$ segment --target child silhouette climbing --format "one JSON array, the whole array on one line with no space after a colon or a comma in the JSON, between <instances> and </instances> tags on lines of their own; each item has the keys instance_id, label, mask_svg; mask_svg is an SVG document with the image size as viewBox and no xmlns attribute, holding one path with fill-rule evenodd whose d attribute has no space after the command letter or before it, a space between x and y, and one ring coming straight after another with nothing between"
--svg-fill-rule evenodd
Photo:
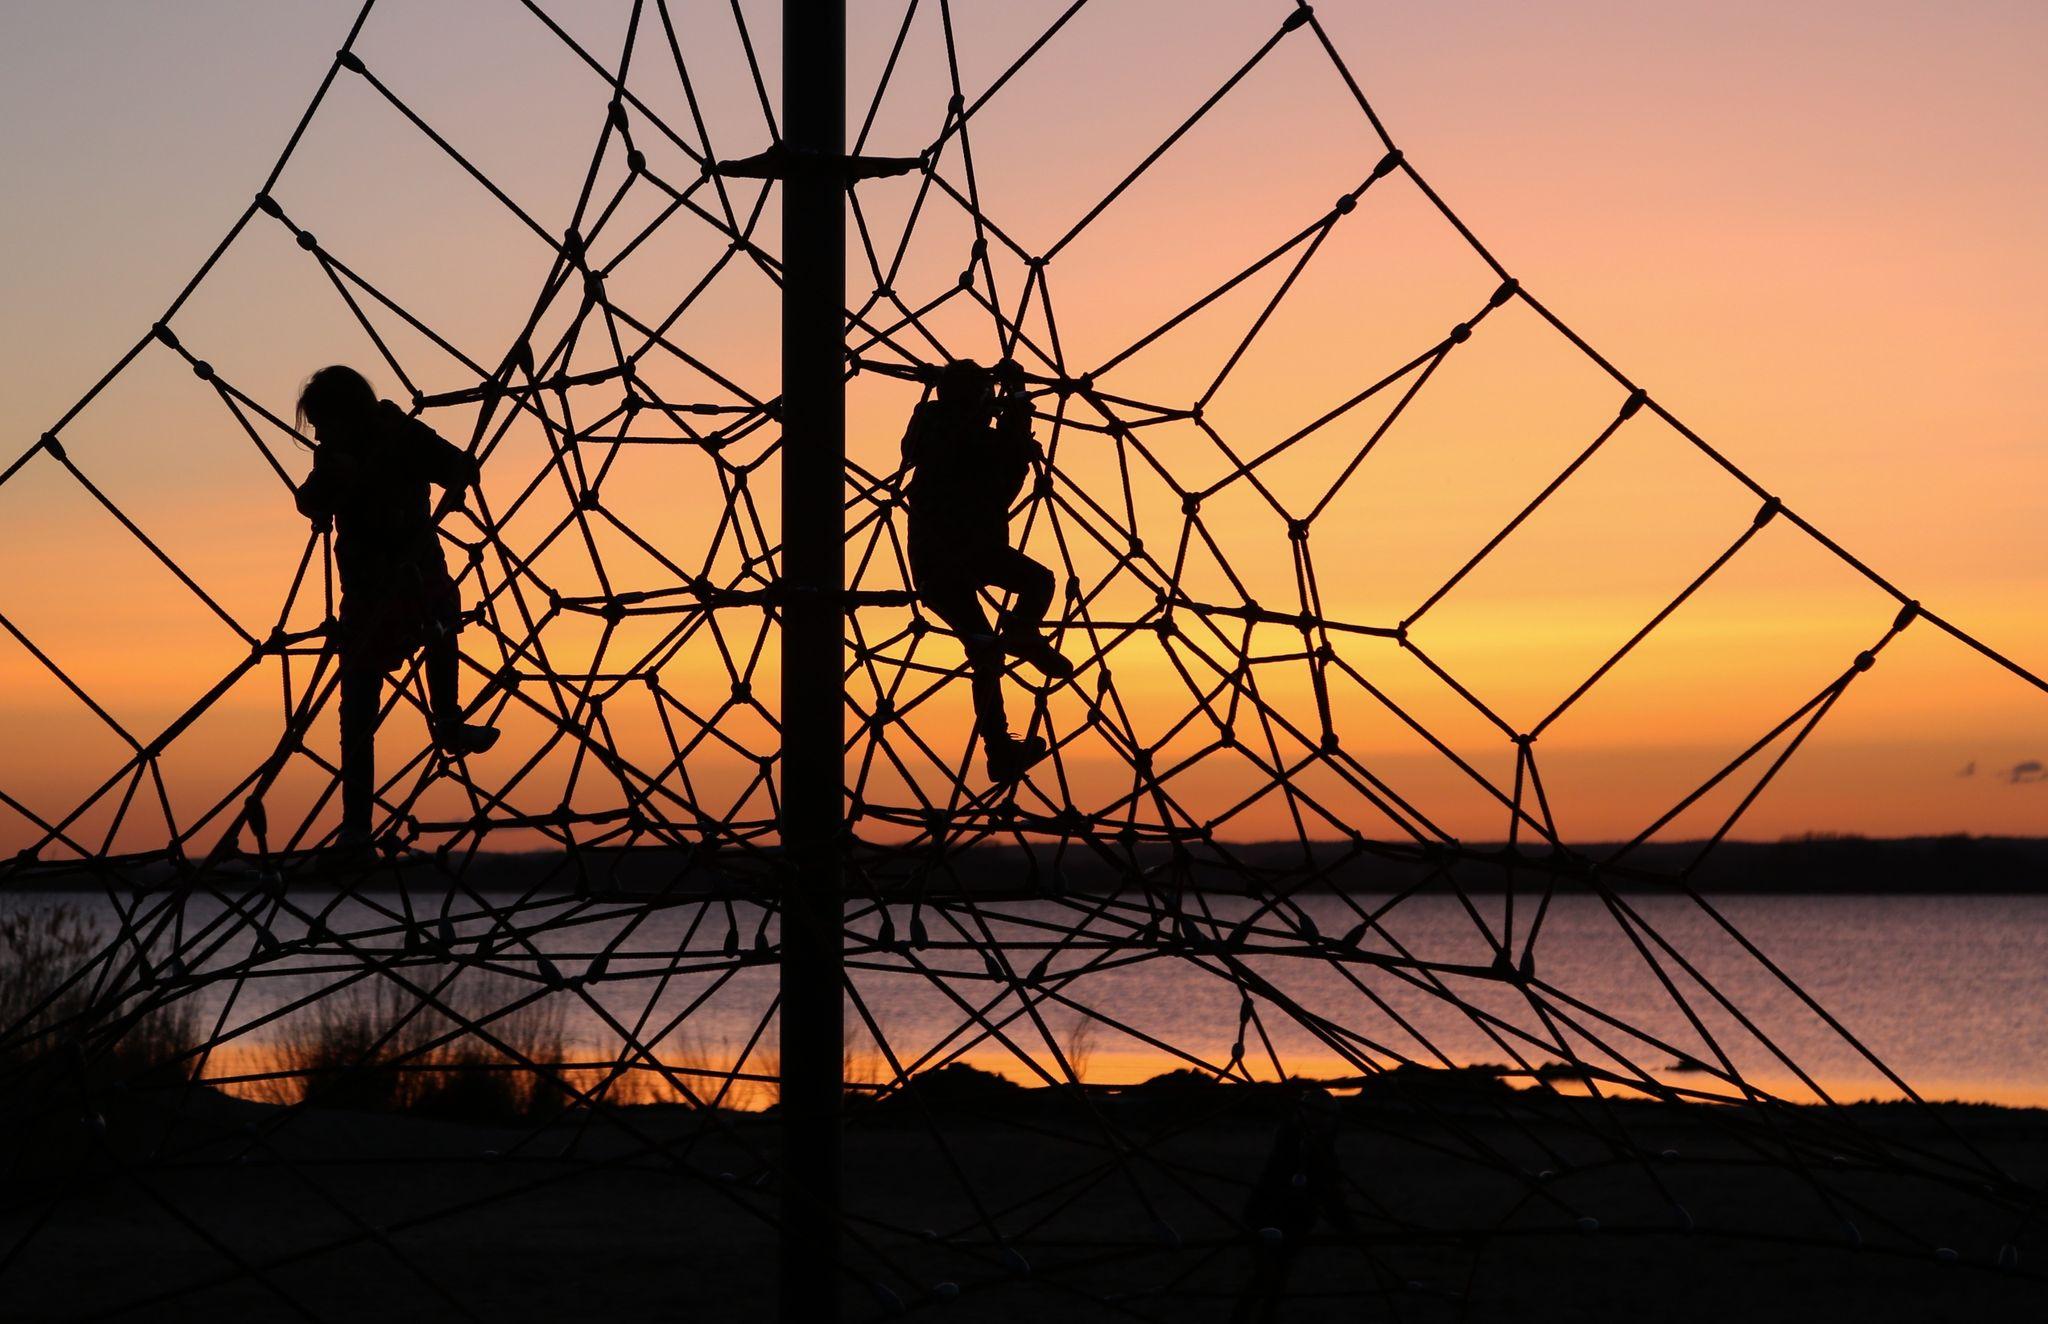
<instances>
[{"instance_id":1,"label":"child silhouette climbing","mask_svg":"<svg viewBox=\"0 0 2048 1324\"><path fill-rule=\"evenodd\" d=\"M1008 534L1009 507L1043 454L1030 430L1030 412L1011 382L998 400L998 373L971 361L955 360L941 368L934 396L915 409L903 439L903 462L913 472L906 494L909 562L919 599L962 639L970 667L973 703L991 781L1014 782L1049 752L1042 738L1017 738L1009 729L1001 686L1003 655L1019 657L1050 677L1070 676L1074 668L1040 632L1056 583L1051 571L1012 546ZM983 587L1011 590L1012 603L992 628L979 598Z\"/></svg>"},{"instance_id":2,"label":"child silhouette climbing","mask_svg":"<svg viewBox=\"0 0 2048 1324\"><path fill-rule=\"evenodd\" d=\"M458 691L460 597L443 558L430 499L430 483L459 495L478 478L475 460L388 401L380 401L362 374L339 365L320 369L304 385L297 404L301 430L310 425L317 442L312 472L296 493L297 507L320 529L333 528L341 594L339 617L342 837L344 845L368 842L374 794L374 740L384 676L423 648L433 737L441 750L454 755L485 752L497 741L496 728L463 723Z\"/></svg>"}]
</instances>

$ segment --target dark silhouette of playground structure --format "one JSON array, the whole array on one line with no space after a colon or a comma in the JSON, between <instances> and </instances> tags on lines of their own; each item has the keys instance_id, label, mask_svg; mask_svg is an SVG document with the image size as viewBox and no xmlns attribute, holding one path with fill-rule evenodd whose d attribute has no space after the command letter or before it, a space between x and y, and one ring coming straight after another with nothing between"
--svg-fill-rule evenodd
<instances>
[{"instance_id":1,"label":"dark silhouette of playground structure","mask_svg":"<svg viewBox=\"0 0 2048 1324\"><path fill-rule=\"evenodd\" d=\"M1029 252L983 210L967 143L975 117L1083 8L1070 7L976 97L967 94L945 9L948 103L918 157L868 156L873 118L848 135L844 5L788 3L779 109L738 5L732 14L770 148L735 160L713 149L665 3L635 7L689 96L690 120L664 116L635 90L637 21L609 63L545 17L552 37L606 85L603 126L570 229L545 228L390 87L357 49L367 4L305 117L344 79L385 100L549 248L549 273L502 361L479 362L332 252L274 193L302 127L227 240L274 224L333 282L396 382L396 403L338 364L305 384L297 429L218 372L172 325L219 251L117 369L147 350L189 368L256 442L313 431L312 473L292 494L315 528L275 626L226 613L124 513L121 524L232 627L249 654L218 693L270 662L293 666L276 748L182 827L167 793L163 845L124 854L83 826L112 800L115 829L217 692L157 733L130 733L41 647L32 655L134 749L125 767L75 811L46 815L8 797L36 840L0 869L0 883L85 882L108 892L122 927L65 979L66 1075L35 1077L34 1123L85 1117L79 1172L133 1179L222 1262L214 1278L141 1282L133 1299L158 1308L234 1285L305 1315L320 1294L289 1276L330 1250L390 1255L399 1282L460 1314L466 1299L400 1243L415 1224L482 1217L516 1194L550 1201L578 1163L598 1182L650 1172L687 1187L709 1235L743 1224L773 1236L785 1320L1011 1305L1145 1318L1288 1319L1314 1301L1426 1320L1462 1318L1491 1260L1603 1229L1681 1238L1696 1227L1825 1254L1852 1246L2028 1285L2041 1197L1815 1002L1695 887L1748 807L1896 637L1923 622L2041 691L2047 684L1856 560L1595 351L1489 253L1393 142L1310 5L1286 6L1258 51L1062 236ZM1238 533L1203 504L1288 452L1332 446L1341 489L1438 371L1511 307L1585 357L1611 389L1597 433L1559 474L1401 620L1350 620L1324 603L1314 548L1328 494L1281 511L1297 602L1203 589L1055 458L1079 436L1163 477L1174 533L1227 559ZM1633 838L1592 851L1561 833L1542 776L1541 735L1768 528L1792 529L1882 593L1885 620L1801 705ZM995 296L998 259L1021 267L1027 308L1061 252L1284 43L1319 54L1377 144L1348 189L1297 233L1092 370L1066 354ZM1423 618L1628 426L1664 429L1756 502L1724 548L1537 725L1519 730L1431 654ZM1408 187L1487 267L1490 291L1394 369L1264 452L1230 448L1221 478L1185 481L1145 429L1172 420L1216 434L1200 405L1118 396L1103 377L1261 273L1278 277L1221 373L1227 377L1332 232L1393 187ZM480 1045L563 1110L455 1163L445 1206L368 1218L328 1178L380 1155L322 1146L326 1077L405 1068L432 1051L384 1025L320 1068L277 1072L219 1065L271 1019L311 1015L358 982ZM1616 884L1654 877L1904 1098L1935 1139L1899 1138L1827 1094ZM764 531L729 561L685 565L612 512L609 455L643 442L708 466L732 529ZM1552 981L1539 941L1561 890L1587 893L1666 991L1692 1037L1676 1046L1633 1008L1595 1006ZM784 325L781 393L753 393L671 340L670 327L730 261L779 286ZM1337 691L1412 729L1500 810L1505 842L1459 841L1346 737ZM1239 1007L1232 1050L1212 1054L1089 1005L1089 981L1164 961L1205 974ZM902 248L926 205L955 212L975 234L960 283L928 304L905 299L860 189L890 178L915 191ZM1379 688L1349 648L1381 644L1433 676L1513 758L1510 777L1490 776ZM325 1217L303 1245L239 1247L190 1175L275 1171ZM670 317L636 313L618 264L664 225L708 227L723 253ZM1252 851L1186 791L1188 770L1214 758L1302 812L1286 850ZM1212 667L1165 732L1129 718L1106 657L1144 638ZM143 1016L212 998L186 1075L108 1084L92 1070ZM857 372L917 386L893 472L846 454L845 384ZM674 1048L706 1001L768 968L781 980L728 1060L683 1063ZM1085 1015L1177 1064L1153 1082L1091 1081L1048 1017ZM619 1043L594 1061L528 1051L504 1024L555 999L587 1010ZM1397 907L1423 892L1456 898L1487 954L1410 949ZM931 1045L891 1033L881 980L941 998L956 1027ZM1084 585L1067 542L1049 566L1011 534L1019 513L1090 533L1105 573ZM1395 1005L1409 997L1449 1009L1504 1066L1460 1065ZM530 800L529 770L559 749L618 801ZM462 386L428 392L364 307L447 355ZM38 465L99 493L63 434L98 386L0 476ZM1729 1043L1732 1022L1813 1092L1810 1109L1757 1085ZM677 692L667 673L682 647L715 634L726 697ZM1753 775L1737 807L1699 843L1651 841L1682 813ZM964 686L974 718L968 753L943 756L916 725ZM494 509L515 423L547 438L540 477ZM1783 1179L1760 1209L1693 1175L1666 1129L1699 1141L1699 1170ZM593 525L629 536L666 578L643 586L606 574ZM1343 1081L1292 1080L1276 1036L1294 1030L1345 1066ZM536 560L556 539L587 544L595 588L563 590ZM302 1077L305 1095L262 1114L232 1112L216 1091ZM750 769L741 798L715 802L689 775L707 749ZM560 480L567 509L543 534L507 533L540 479ZM1323 971L1352 997L1350 1020L1305 1001L1275 967ZM541 643L563 624L600 631L602 665L556 665ZM325 557L341 581L333 618L298 629L292 612ZM387 713L423 688L427 746L396 761ZM1084 756L1112 762L1130 785L1083 804L1063 777ZM514 888L491 884L491 842L554 847ZM704 398L664 398L642 360L663 353L691 367ZM928 325L948 300L987 317L993 352ZM650 759L613 734L636 696L668 743ZM875 294L848 306L847 215L858 218ZM286 821L280 779L306 769L337 791ZM1878 1179L1949 1200L1924 1218L1870 1200ZM1375 863L1406 871L1392 896L1363 896L1332 882ZM1293 704L1254 682L1264 666L1297 667L1311 698ZM242 999L297 978L316 986L238 1022ZM879 1082L848 1079L846 1053L865 1034L884 1063ZM684 1111L639 1110L620 1083L652 1077ZM780 700L769 713L759 640L781 632ZM627 622L652 623L658 641L620 659L606 651ZM655 194L658 218L624 238L622 198ZM965 1063L973 1050L1005 1053L1032 1090ZM1978 1240L1964 1257L1926 1231L1953 1214ZM1408 1140L1440 1165L1417 1182L1387 1151ZM764 519L750 481L774 464L781 519ZM511 984L479 1007L450 992L480 974ZM1329 886L1345 925L1317 924L1302 898ZM779 251L756 231L771 187L782 195ZM685 977L710 986L674 1016L656 1004ZM734 1106L740 1087L777 1090L772 1113ZM1360 440L1324 427L1387 406ZM657 951L635 935L670 917L681 935ZM309 738L335 706L339 761ZM725 647L731 621L756 622L755 646ZM469 436L432 424L476 405ZM1383 1041L1360 1026L1382 1017L1410 1037ZM544 736L504 764L521 723ZM1769 1222L1796 1200L1817 1222ZM35 1264L35 1228L6 1253ZM1111 883L1073 888L1080 860ZM648 856L658 881L619 881Z\"/></svg>"}]
</instances>

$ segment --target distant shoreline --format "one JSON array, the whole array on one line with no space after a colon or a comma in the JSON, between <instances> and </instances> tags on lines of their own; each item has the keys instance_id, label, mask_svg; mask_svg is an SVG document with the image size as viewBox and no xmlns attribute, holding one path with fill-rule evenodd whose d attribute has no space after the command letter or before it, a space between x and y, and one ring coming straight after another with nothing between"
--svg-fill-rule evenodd
<instances>
[{"instance_id":1,"label":"distant shoreline","mask_svg":"<svg viewBox=\"0 0 2048 1324\"><path fill-rule=\"evenodd\" d=\"M1510 851L1504 843L1463 843L1451 848L1362 841L1163 844L1047 843L1030 850L1011 845L961 846L939 855L928 846L898 855L881 848L860 847L870 883L848 895L1021 897L1142 890L1205 893L1497 894L1504 891L1657 894L1692 890L1720 895L2048 895L2048 837L1867 837L1818 835L1777 841L1672 842L1641 845L1615 864L1619 843L1575 847L1568 857L1545 848ZM725 896L740 900L773 870L774 850L706 854L667 846L478 854L460 868L464 885L478 889L674 897ZM196 881L200 887L236 890L239 883L379 891L429 882L437 870L431 856L382 863L369 878L303 854L277 862L277 879L269 879L261 861L239 857ZM0 897L9 892L104 892L114 881L106 871L52 864L0 877ZM132 885L152 891L176 888L182 879L168 864L132 867Z\"/></svg>"}]
</instances>

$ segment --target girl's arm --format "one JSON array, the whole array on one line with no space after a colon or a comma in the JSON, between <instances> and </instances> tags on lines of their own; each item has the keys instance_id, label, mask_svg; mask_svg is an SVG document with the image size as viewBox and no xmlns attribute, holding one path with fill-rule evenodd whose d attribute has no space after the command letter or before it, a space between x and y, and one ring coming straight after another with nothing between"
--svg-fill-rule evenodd
<instances>
[{"instance_id":1,"label":"girl's arm","mask_svg":"<svg viewBox=\"0 0 2048 1324\"><path fill-rule=\"evenodd\" d=\"M319 527L325 527L332 519L342 502L352 477L354 467L350 459L330 445L316 447L311 473L295 491L295 503L299 511Z\"/></svg>"},{"instance_id":2,"label":"girl's arm","mask_svg":"<svg viewBox=\"0 0 2048 1324\"><path fill-rule=\"evenodd\" d=\"M458 496L478 482L480 471L478 463L474 457L445 439L424 424L419 424L425 440L425 462L430 480L446 489L451 496Z\"/></svg>"},{"instance_id":3,"label":"girl's arm","mask_svg":"<svg viewBox=\"0 0 2048 1324\"><path fill-rule=\"evenodd\" d=\"M913 468L917 465L923 437L929 416L929 402L916 406L909 420L901 444L901 462L899 472Z\"/></svg>"},{"instance_id":4,"label":"girl's arm","mask_svg":"<svg viewBox=\"0 0 2048 1324\"><path fill-rule=\"evenodd\" d=\"M406 441L402 454L428 480L448 490L451 495L458 494L477 483L480 468L474 458L442 437L423 421L406 415L394 404L387 401L379 405L387 414L387 422L401 432Z\"/></svg>"},{"instance_id":5,"label":"girl's arm","mask_svg":"<svg viewBox=\"0 0 2048 1324\"><path fill-rule=\"evenodd\" d=\"M1013 395L1005 401L999 416L996 431L999 441L1000 471L1007 500L1013 502L1035 470L1043 471L1046 464L1044 452L1034 433L1032 425L1034 413L1028 401Z\"/></svg>"}]
</instances>

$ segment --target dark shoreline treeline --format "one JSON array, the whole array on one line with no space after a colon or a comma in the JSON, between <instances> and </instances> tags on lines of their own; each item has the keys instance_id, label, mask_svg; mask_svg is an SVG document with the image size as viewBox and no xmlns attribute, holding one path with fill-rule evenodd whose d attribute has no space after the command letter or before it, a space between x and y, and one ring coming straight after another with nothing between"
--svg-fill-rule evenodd
<instances>
[{"instance_id":1,"label":"dark shoreline treeline","mask_svg":"<svg viewBox=\"0 0 2048 1324\"><path fill-rule=\"evenodd\" d=\"M2048 838L1946 836L1890 838L1813 835L1776 841L1673 842L1644 844L1629 851L1618 865L1610 863L1622 848L1620 843L1576 847L1568 860L1547 849L1523 847L1514 858L1513 884L1518 891L1553 883L1560 892L1592 891L1594 878L1617 892L1676 891L1687 885L1700 892L1816 894L2048 894ZM1395 891L1420 885L1423 890L1449 890L1450 883L1429 881L1439 861L1360 856L1336 866L1322 885L1331 889ZM1500 891L1509 885L1510 867L1504 844L1472 844L1450 870L1458 886L1473 892ZM1277 862L1300 846L1247 847L1249 859ZM1595 862L1589 872L1580 861Z\"/></svg>"},{"instance_id":2,"label":"dark shoreline treeline","mask_svg":"<svg viewBox=\"0 0 2048 1324\"><path fill-rule=\"evenodd\" d=\"M1726 841L1715 846L1689 877L1696 890L1719 892L1783 892L1817 894L2048 893L2048 838L1948 836L1889 838L1813 835L1772 842ZM1677 875L1700 856L1703 842L1640 846L1631 858L1646 869ZM1590 850L1597 858L1612 851Z\"/></svg>"},{"instance_id":3,"label":"dark shoreline treeline","mask_svg":"<svg viewBox=\"0 0 2048 1324\"><path fill-rule=\"evenodd\" d=\"M1144 843L1105 854L1069 846L1055 865L1042 847L1034 861L1018 846L981 846L954 853L945 872L969 890L1102 892L1141 885L1221 893L1246 891L1248 879L1261 891L1393 893L1536 891L1591 892L1597 885L1628 893L1679 892L1824 895L2048 894L2048 838L1950 836L1881 838L1819 834L1775 841L1676 842L1644 844L1624 853L1620 843L1579 846L1566 853L1544 846L1511 849L1504 843L1462 843L1453 848L1362 842L1278 842L1189 846L1177 867L1172 846ZM903 882L906 866L893 860L881 876Z\"/></svg>"},{"instance_id":4,"label":"dark shoreline treeline","mask_svg":"<svg viewBox=\"0 0 2048 1324\"><path fill-rule=\"evenodd\" d=\"M1118 891L1421 893L1531 891L1585 892L1601 886L1628 893L1672 892L1685 887L1718 894L1875 895L2048 894L2048 837L1867 837L1813 834L1784 840L1650 843L1625 852L1616 844L1582 846L1564 854L1546 847L1464 842L1451 847L1362 841L1173 844L1070 839L1025 848L1006 844L859 848L850 895L898 898L963 893L985 896L1096 894ZM480 890L738 896L773 873L773 847L742 852L645 846L478 854L458 867L463 886ZM426 854L366 866L311 853L266 862L240 856L194 878L166 865L87 868L46 867L0 880L0 891L103 891L111 884L158 890L189 882L233 891L241 881L370 891L430 885L444 867Z\"/></svg>"}]
</instances>

